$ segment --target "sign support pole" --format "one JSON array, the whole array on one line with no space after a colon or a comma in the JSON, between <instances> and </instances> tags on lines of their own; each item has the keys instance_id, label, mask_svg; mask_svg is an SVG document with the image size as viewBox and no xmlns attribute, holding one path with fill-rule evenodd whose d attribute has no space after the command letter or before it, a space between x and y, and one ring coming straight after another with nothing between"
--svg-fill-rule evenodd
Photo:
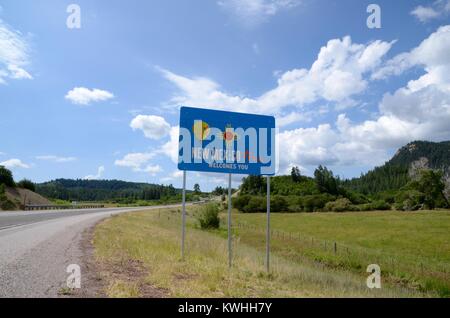
<instances>
[{"instance_id":1,"label":"sign support pole","mask_svg":"<svg viewBox=\"0 0 450 318\"><path fill-rule=\"evenodd\" d=\"M232 240L231 225L232 227L231 218L232 201L231 198L231 183L232 175L230 172L229 176L228 189L228 241L229 261L229 268L233 267L232 266Z\"/></svg>"},{"instance_id":2,"label":"sign support pole","mask_svg":"<svg viewBox=\"0 0 450 318\"><path fill-rule=\"evenodd\" d=\"M269 274L270 271L270 240L271 236L270 225L270 176L267 176L267 215L266 244L266 269Z\"/></svg>"},{"instance_id":3,"label":"sign support pole","mask_svg":"<svg viewBox=\"0 0 450 318\"><path fill-rule=\"evenodd\" d=\"M183 171L183 181L182 200L182 233L181 252L181 257L184 262L185 256L185 237L186 217L186 171Z\"/></svg>"}]
</instances>

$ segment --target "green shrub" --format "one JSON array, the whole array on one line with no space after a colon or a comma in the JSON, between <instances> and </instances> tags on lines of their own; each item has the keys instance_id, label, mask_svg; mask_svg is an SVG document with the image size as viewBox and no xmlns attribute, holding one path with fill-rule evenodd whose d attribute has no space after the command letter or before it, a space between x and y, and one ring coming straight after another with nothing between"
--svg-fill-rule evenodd
<instances>
[{"instance_id":1,"label":"green shrub","mask_svg":"<svg viewBox=\"0 0 450 318\"><path fill-rule=\"evenodd\" d=\"M0 166L0 184L3 184L10 187L14 187L15 185L15 183L13 177L12 172L3 166Z\"/></svg>"},{"instance_id":2,"label":"green shrub","mask_svg":"<svg viewBox=\"0 0 450 318\"><path fill-rule=\"evenodd\" d=\"M395 205L394 205L396 210L411 211L415 211L420 209L424 206L423 205L425 199L425 195L422 193L418 191L414 190L406 190L399 192L395 199Z\"/></svg>"},{"instance_id":3,"label":"green shrub","mask_svg":"<svg viewBox=\"0 0 450 318\"><path fill-rule=\"evenodd\" d=\"M364 195L360 193L346 190L347 191L342 191L344 192L343 195L344 196L350 200L352 204L356 204L356 205L360 204L364 204L369 203L369 199Z\"/></svg>"},{"instance_id":4,"label":"green shrub","mask_svg":"<svg viewBox=\"0 0 450 318\"><path fill-rule=\"evenodd\" d=\"M285 197L277 195L271 198L270 206L271 212L286 212L288 209L288 203ZM265 208L267 209L267 204L266 202Z\"/></svg>"},{"instance_id":5,"label":"green shrub","mask_svg":"<svg viewBox=\"0 0 450 318\"><path fill-rule=\"evenodd\" d=\"M16 210L16 205L11 201L7 199L8 200L2 201L0 199L0 208L3 210L7 211Z\"/></svg>"},{"instance_id":6,"label":"green shrub","mask_svg":"<svg viewBox=\"0 0 450 318\"><path fill-rule=\"evenodd\" d=\"M312 212L321 211L325 206L328 202L333 201L337 198L336 197L332 195L325 193L321 194L313 195L308 195L301 197L299 197L298 202L299 206L301 206L303 211L306 212Z\"/></svg>"},{"instance_id":7,"label":"green shrub","mask_svg":"<svg viewBox=\"0 0 450 318\"><path fill-rule=\"evenodd\" d=\"M239 210L240 211L244 211L244 207L247 206L251 198L251 196L249 195L239 195L238 197L232 198L232 206Z\"/></svg>"},{"instance_id":8,"label":"green shrub","mask_svg":"<svg viewBox=\"0 0 450 318\"><path fill-rule=\"evenodd\" d=\"M370 204L371 208L371 210L390 210L391 208L390 204L382 200L378 200L376 201L375 201Z\"/></svg>"},{"instance_id":9,"label":"green shrub","mask_svg":"<svg viewBox=\"0 0 450 318\"><path fill-rule=\"evenodd\" d=\"M243 212L248 213L255 213L262 212L266 211L266 201L264 197L253 196L255 197L251 197L251 198L246 206L243 207Z\"/></svg>"},{"instance_id":10,"label":"green shrub","mask_svg":"<svg viewBox=\"0 0 450 318\"><path fill-rule=\"evenodd\" d=\"M202 229L216 229L220 227L219 209L218 205L214 203L210 203L201 207L200 212L197 216L197 218L199 222Z\"/></svg>"},{"instance_id":11,"label":"green shrub","mask_svg":"<svg viewBox=\"0 0 450 318\"><path fill-rule=\"evenodd\" d=\"M375 195L374 194L374 199L381 200L385 202L390 204L394 204L395 202L395 198L398 193L398 191L392 190L391 191L387 191L381 192Z\"/></svg>"},{"instance_id":12,"label":"green shrub","mask_svg":"<svg viewBox=\"0 0 450 318\"><path fill-rule=\"evenodd\" d=\"M367 204L361 204L356 206L355 209L359 211L372 211L372 205L369 203L365 203Z\"/></svg>"},{"instance_id":13,"label":"green shrub","mask_svg":"<svg viewBox=\"0 0 450 318\"><path fill-rule=\"evenodd\" d=\"M325 206L325 211L334 212L339 212L350 211L355 210L355 207L352 205L350 200L346 198L342 198L341 199L337 199L337 200L332 202L328 202Z\"/></svg>"},{"instance_id":14,"label":"green shrub","mask_svg":"<svg viewBox=\"0 0 450 318\"><path fill-rule=\"evenodd\" d=\"M31 181L27 179L24 179L17 183L17 186L20 188L27 189L31 191L35 192L35 184Z\"/></svg>"},{"instance_id":15,"label":"green shrub","mask_svg":"<svg viewBox=\"0 0 450 318\"><path fill-rule=\"evenodd\" d=\"M0 209L3 210L14 210L16 209L16 205L11 201L7 198L6 193L5 185L4 184L0 184Z\"/></svg>"}]
</instances>

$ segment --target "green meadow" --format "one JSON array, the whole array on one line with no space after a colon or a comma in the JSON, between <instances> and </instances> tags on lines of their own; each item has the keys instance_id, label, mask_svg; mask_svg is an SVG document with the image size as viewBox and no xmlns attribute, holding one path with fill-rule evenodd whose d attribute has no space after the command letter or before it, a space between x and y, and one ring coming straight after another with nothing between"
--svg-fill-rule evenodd
<instances>
[{"instance_id":1,"label":"green meadow","mask_svg":"<svg viewBox=\"0 0 450 318\"><path fill-rule=\"evenodd\" d=\"M166 209L131 213L110 218L97 226L94 236L95 258L102 270L103 279L106 283L105 294L111 297L152 297L155 293L160 297L372 297L449 297L450 276L448 272L450 260L449 232L450 228L450 212L442 211L405 213L401 212L327 213L272 214L272 254L270 275L265 271L265 214L233 213L233 268L228 269L226 214L221 214L221 229L206 231L200 229L194 216L198 207L189 207L185 261L181 260L180 253L181 228L180 219L180 209ZM369 264L379 264L382 272L382 289L369 289L366 285L367 274L366 269ZM127 268L127 264L139 264L139 275L112 269ZM150 285L154 293L148 292Z\"/></svg>"}]
</instances>

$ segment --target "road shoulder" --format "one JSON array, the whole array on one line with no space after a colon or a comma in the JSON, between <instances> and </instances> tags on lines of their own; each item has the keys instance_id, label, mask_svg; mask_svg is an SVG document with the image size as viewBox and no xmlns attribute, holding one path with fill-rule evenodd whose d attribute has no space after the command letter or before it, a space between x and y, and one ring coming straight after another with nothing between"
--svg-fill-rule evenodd
<instances>
[{"instance_id":1,"label":"road shoulder","mask_svg":"<svg viewBox=\"0 0 450 318\"><path fill-rule=\"evenodd\" d=\"M162 298L167 296L165 291L154 287L145 282L145 278L148 274L147 270L141 262L130 259L119 264L112 262L103 262L95 258L95 251L94 240L96 227L108 219L103 219L88 228L82 233L82 237L80 241L80 248L82 255L82 261L80 265L82 274L81 283L81 289L77 289L73 291L66 290L67 294L61 294L61 297L86 298L126 297L153 298ZM121 288L117 286L110 286L111 282L127 285L128 289L132 286L136 293L131 295L126 291L122 294L117 294L117 290ZM115 294L110 294L111 289L115 289Z\"/></svg>"}]
</instances>

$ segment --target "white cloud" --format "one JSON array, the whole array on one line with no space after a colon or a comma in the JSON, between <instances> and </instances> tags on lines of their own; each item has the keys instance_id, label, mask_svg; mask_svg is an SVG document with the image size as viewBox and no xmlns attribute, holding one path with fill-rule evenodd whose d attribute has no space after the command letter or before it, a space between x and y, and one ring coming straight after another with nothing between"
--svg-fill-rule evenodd
<instances>
[{"instance_id":1,"label":"white cloud","mask_svg":"<svg viewBox=\"0 0 450 318\"><path fill-rule=\"evenodd\" d=\"M374 73L372 77L376 79L383 79L393 75L398 75L411 68L417 66L423 67L427 73L425 76L421 77L420 82L425 83L426 81L443 82L448 82L448 72L446 72L450 66L450 54L448 54L450 47L450 25L440 27L436 32L433 33L418 46L409 52L401 53L385 63L381 68Z\"/></svg>"},{"instance_id":2,"label":"white cloud","mask_svg":"<svg viewBox=\"0 0 450 318\"><path fill-rule=\"evenodd\" d=\"M167 156L171 159L173 163L178 163L178 159L179 139L179 126L175 126L171 128L170 133L170 140L161 146L161 147L157 152L163 154Z\"/></svg>"},{"instance_id":3,"label":"white cloud","mask_svg":"<svg viewBox=\"0 0 450 318\"><path fill-rule=\"evenodd\" d=\"M142 168L142 166L152 159L154 158L155 154L153 153L131 153L126 155L125 155L123 159L117 160L115 161L115 165L119 166L124 167L132 168L133 170L138 171Z\"/></svg>"},{"instance_id":4,"label":"white cloud","mask_svg":"<svg viewBox=\"0 0 450 318\"><path fill-rule=\"evenodd\" d=\"M152 165L149 163L151 159L153 159L158 152L153 153L132 153L125 155L123 159L117 160L115 161L115 165L118 166L131 168L135 172L143 172L148 173L153 176L160 172L164 170L158 165Z\"/></svg>"},{"instance_id":5,"label":"white cloud","mask_svg":"<svg viewBox=\"0 0 450 318\"><path fill-rule=\"evenodd\" d=\"M177 170L175 170L166 177L160 178L161 182L165 183L174 181L179 180L183 177L183 171Z\"/></svg>"},{"instance_id":6,"label":"white cloud","mask_svg":"<svg viewBox=\"0 0 450 318\"><path fill-rule=\"evenodd\" d=\"M416 7L411 13L413 15L422 22L426 22L429 20L439 17L440 14L434 8L430 7L426 7L419 5L421 6Z\"/></svg>"},{"instance_id":7,"label":"white cloud","mask_svg":"<svg viewBox=\"0 0 450 318\"><path fill-rule=\"evenodd\" d=\"M318 128L301 128L293 130L285 131L279 134L280 164L280 171L283 171L285 167L294 162L300 165L304 165L333 164L338 161L337 157L329 150L338 140L338 135L329 124L318 125Z\"/></svg>"},{"instance_id":8,"label":"white cloud","mask_svg":"<svg viewBox=\"0 0 450 318\"><path fill-rule=\"evenodd\" d=\"M8 65L8 69L10 72L10 77L13 79L33 79L33 77L25 70L21 68L16 65Z\"/></svg>"},{"instance_id":9,"label":"white cloud","mask_svg":"<svg viewBox=\"0 0 450 318\"><path fill-rule=\"evenodd\" d=\"M3 166L9 169L20 168L26 169L30 168L30 165L24 163L19 159L10 159L2 162L0 162L0 166Z\"/></svg>"},{"instance_id":10,"label":"white cloud","mask_svg":"<svg viewBox=\"0 0 450 318\"><path fill-rule=\"evenodd\" d=\"M417 18L420 22L425 23L431 20L445 16L450 13L450 0L436 0L429 6L424 6L420 5L415 8L410 13Z\"/></svg>"},{"instance_id":11,"label":"white cloud","mask_svg":"<svg viewBox=\"0 0 450 318\"><path fill-rule=\"evenodd\" d=\"M104 166L100 166L97 171L97 174L95 175L89 175L83 178L86 180L96 180L101 179L104 173L105 169L105 167Z\"/></svg>"},{"instance_id":12,"label":"white cloud","mask_svg":"<svg viewBox=\"0 0 450 318\"><path fill-rule=\"evenodd\" d=\"M29 45L22 33L13 29L0 19L0 84L5 84L7 78L14 79L32 79L32 76L23 68L30 64L29 50Z\"/></svg>"},{"instance_id":13,"label":"white cloud","mask_svg":"<svg viewBox=\"0 0 450 318\"><path fill-rule=\"evenodd\" d=\"M52 155L44 155L42 156L37 156L36 159L38 160L55 162L56 163L65 163L75 161L78 159L75 157L64 157Z\"/></svg>"},{"instance_id":14,"label":"white cloud","mask_svg":"<svg viewBox=\"0 0 450 318\"><path fill-rule=\"evenodd\" d=\"M152 176L154 176L159 173L163 171L163 169L158 165L148 165L141 171L148 173Z\"/></svg>"},{"instance_id":15,"label":"white cloud","mask_svg":"<svg viewBox=\"0 0 450 318\"><path fill-rule=\"evenodd\" d=\"M399 147L414 140L425 140L440 141L450 139L450 53L450 26L441 27L410 52L402 53L390 60L385 65L374 77L382 79L395 74L399 74L412 67L420 67L426 73L393 93L386 93L379 104L379 117L374 120L367 120L361 123L353 123L344 113L338 116L335 129L328 125L321 125L317 128L301 129L286 131L280 134L280 152L284 156L279 160L282 167L292 162L307 165L327 164L348 165L379 165L389 158L388 151Z\"/></svg>"},{"instance_id":16,"label":"white cloud","mask_svg":"<svg viewBox=\"0 0 450 318\"><path fill-rule=\"evenodd\" d=\"M151 115L138 115L131 121L130 126L133 130L142 130L145 136L145 137L156 140L160 139L164 137L169 134L171 128L170 126L163 117Z\"/></svg>"},{"instance_id":17,"label":"white cloud","mask_svg":"<svg viewBox=\"0 0 450 318\"><path fill-rule=\"evenodd\" d=\"M288 10L297 6L302 2L299 0L221 0L217 2L219 6L223 8L238 18L239 21L245 25L251 27L255 26L265 21L269 17L273 16L282 11Z\"/></svg>"},{"instance_id":18,"label":"white cloud","mask_svg":"<svg viewBox=\"0 0 450 318\"><path fill-rule=\"evenodd\" d=\"M281 128L289 125L294 123L303 122L310 122L313 114L312 113L298 112L292 112L286 115L281 115L277 116L276 121L277 126Z\"/></svg>"},{"instance_id":19,"label":"white cloud","mask_svg":"<svg viewBox=\"0 0 450 318\"><path fill-rule=\"evenodd\" d=\"M256 98L232 95L221 90L220 85L207 78L201 77L190 78L178 75L167 70L160 69L164 77L178 87L180 93L173 97L171 101L173 105L186 105L216 108L245 112L268 113L279 115L286 107L293 107L297 110L303 110L307 105L320 100L337 103L335 105L353 105L351 98L364 92L369 84L365 76L377 71L383 58L395 42L376 41L366 45L352 43L351 38L347 36L342 39L334 39L329 41L326 46L322 47L316 60L309 69L294 69L279 76L277 86Z\"/></svg>"},{"instance_id":20,"label":"white cloud","mask_svg":"<svg viewBox=\"0 0 450 318\"><path fill-rule=\"evenodd\" d=\"M178 87L182 93L174 97L174 103L218 108L221 104L223 109L254 112L275 113L282 127L308 118L309 110L304 110L304 106L315 101L323 100L344 105L351 104L353 96L364 91L370 80L377 80L400 74L413 67L420 68L422 76L412 80L405 86L392 93L386 93L380 101L377 115L373 119L355 123L344 113L338 115L334 124L323 124L316 127L287 130L279 134L280 156L280 171L284 171L294 164L301 166L305 170L318 164L348 166L370 166L379 165L388 160L393 150L411 141L421 139L438 141L450 139L450 53L450 26L442 26L410 52L404 52L385 62L383 58L394 43L376 41L367 45L353 44L349 37L329 41L327 45L321 49L320 53L310 69L296 69L280 75L277 87L255 99L227 94L223 92L218 84L206 78L187 78L162 69L164 76ZM178 145L178 127L171 127L170 139L157 152L165 154L176 164ZM356 83L347 87L349 81Z\"/></svg>"},{"instance_id":21,"label":"white cloud","mask_svg":"<svg viewBox=\"0 0 450 318\"><path fill-rule=\"evenodd\" d=\"M90 89L83 87L76 87L68 92L65 97L66 99L70 101L74 104L83 105L88 105L94 102L99 102L109 100L114 98L113 94L107 91L98 89Z\"/></svg>"}]
</instances>

